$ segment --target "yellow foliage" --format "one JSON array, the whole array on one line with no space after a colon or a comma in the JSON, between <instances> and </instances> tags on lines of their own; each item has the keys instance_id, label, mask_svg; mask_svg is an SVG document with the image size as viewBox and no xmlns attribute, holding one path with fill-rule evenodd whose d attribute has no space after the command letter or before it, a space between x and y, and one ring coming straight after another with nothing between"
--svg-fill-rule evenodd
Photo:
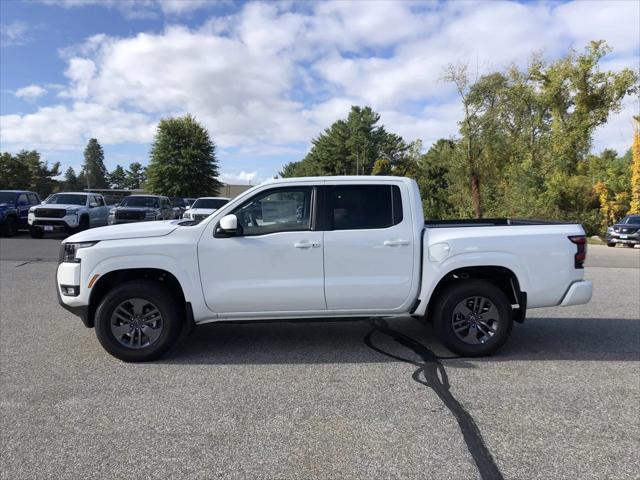
<instances>
[{"instance_id":1,"label":"yellow foliage","mask_svg":"<svg viewBox=\"0 0 640 480\"><path fill-rule=\"evenodd\" d=\"M629 213L636 214L640 214L640 128L636 125L634 132L634 137L632 149L631 181L631 200Z\"/></svg>"}]
</instances>

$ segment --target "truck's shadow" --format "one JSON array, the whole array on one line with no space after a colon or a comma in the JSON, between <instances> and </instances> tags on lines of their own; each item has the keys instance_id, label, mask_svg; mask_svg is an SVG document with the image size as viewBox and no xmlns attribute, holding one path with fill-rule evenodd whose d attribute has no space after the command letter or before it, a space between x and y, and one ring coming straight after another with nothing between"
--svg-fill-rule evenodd
<instances>
[{"instance_id":1,"label":"truck's shadow","mask_svg":"<svg viewBox=\"0 0 640 480\"><path fill-rule=\"evenodd\" d=\"M235 324L209 324L198 327L192 335L182 340L162 362L178 364L294 364L387 362L393 359L378 354L366 346L364 340L373 327L369 321L340 320L332 322L294 322ZM491 357L476 359L453 359L454 355L439 344L430 326L417 320L401 319L388 319L388 326L419 342L443 360L451 368L472 368L479 362L496 362L520 360L636 361L640 359L640 319L564 318L531 318L523 325L515 324L510 340L499 353ZM381 338L381 348L401 356L408 356L402 347L390 339Z\"/></svg>"}]
</instances>

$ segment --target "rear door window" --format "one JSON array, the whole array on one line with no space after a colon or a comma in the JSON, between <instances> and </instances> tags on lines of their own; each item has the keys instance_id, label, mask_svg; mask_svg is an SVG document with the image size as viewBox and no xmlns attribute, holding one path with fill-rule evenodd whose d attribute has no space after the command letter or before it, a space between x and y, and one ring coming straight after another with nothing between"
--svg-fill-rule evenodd
<instances>
[{"instance_id":1,"label":"rear door window","mask_svg":"<svg viewBox=\"0 0 640 480\"><path fill-rule=\"evenodd\" d=\"M382 229L388 228L401 222L403 217L400 189L397 185L335 185L329 191L330 221L334 230Z\"/></svg>"}]
</instances>

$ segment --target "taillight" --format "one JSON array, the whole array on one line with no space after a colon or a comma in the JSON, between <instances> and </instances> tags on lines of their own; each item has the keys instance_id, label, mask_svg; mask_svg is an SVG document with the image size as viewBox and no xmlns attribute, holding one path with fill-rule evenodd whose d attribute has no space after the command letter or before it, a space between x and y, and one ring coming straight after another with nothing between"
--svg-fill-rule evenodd
<instances>
[{"instance_id":1,"label":"taillight","mask_svg":"<svg viewBox=\"0 0 640 480\"><path fill-rule=\"evenodd\" d=\"M573 243L577 245L577 251L574 257L574 267L580 269L584 268L584 263L586 259L586 249L587 247L586 236L568 236L569 240Z\"/></svg>"}]
</instances>

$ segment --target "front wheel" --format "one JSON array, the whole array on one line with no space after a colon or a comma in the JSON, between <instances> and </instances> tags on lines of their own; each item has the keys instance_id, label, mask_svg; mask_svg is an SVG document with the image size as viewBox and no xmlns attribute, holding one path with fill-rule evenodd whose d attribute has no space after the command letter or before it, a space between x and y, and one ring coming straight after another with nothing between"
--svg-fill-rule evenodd
<instances>
[{"instance_id":1,"label":"front wheel","mask_svg":"<svg viewBox=\"0 0 640 480\"><path fill-rule=\"evenodd\" d=\"M79 224L77 228L77 231L82 231L86 230L90 228L90 221L88 217L84 216L80 218Z\"/></svg>"},{"instance_id":2,"label":"front wheel","mask_svg":"<svg viewBox=\"0 0 640 480\"><path fill-rule=\"evenodd\" d=\"M39 239L43 238L44 233L42 229L38 227L31 227L30 230L30 234L32 238Z\"/></svg>"},{"instance_id":3,"label":"front wheel","mask_svg":"<svg viewBox=\"0 0 640 480\"><path fill-rule=\"evenodd\" d=\"M615 247L616 245L616 243L607 243L607 247Z\"/></svg>"},{"instance_id":4,"label":"front wheel","mask_svg":"<svg viewBox=\"0 0 640 480\"><path fill-rule=\"evenodd\" d=\"M511 331L513 324L513 319L510 302L503 292L493 284L483 280L470 279L454 283L441 293L432 311L435 329L441 341L451 350L461 356L475 357L489 355L498 350L506 341Z\"/></svg>"},{"instance_id":5,"label":"front wheel","mask_svg":"<svg viewBox=\"0 0 640 480\"><path fill-rule=\"evenodd\" d=\"M18 230L18 224L16 218L13 216L8 216L5 222L2 226L2 234L8 237L11 237L17 234Z\"/></svg>"},{"instance_id":6,"label":"front wheel","mask_svg":"<svg viewBox=\"0 0 640 480\"><path fill-rule=\"evenodd\" d=\"M107 294L98 307L95 319L95 326L97 338L105 350L116 358L128 362L140 362L154 360L165 354L177 340L182 324L182 317L175 298L161 283L149 281L130 281L117 287Z\"/></svg>"}]
</instances>

